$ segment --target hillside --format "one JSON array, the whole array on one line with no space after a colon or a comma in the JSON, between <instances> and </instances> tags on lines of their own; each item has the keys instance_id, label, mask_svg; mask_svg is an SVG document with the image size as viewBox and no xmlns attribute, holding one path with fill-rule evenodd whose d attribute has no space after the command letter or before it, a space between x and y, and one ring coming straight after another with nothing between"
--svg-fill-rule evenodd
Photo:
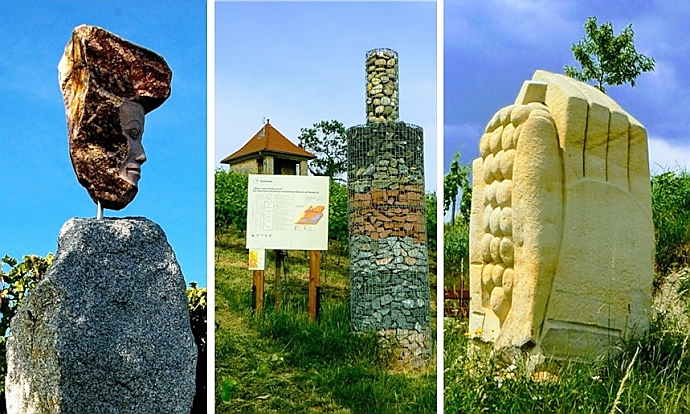
<instances>
[{"instance_id":1,"label":"hillside","mask_svg":"<svg viewBox=\"0 0 690 414\"><path fill-rule=\"evenodd\" d=\"M436 413L436 369L435 362L419 373L393 366L389 352L380 347L375 334L357 334L352 331L349 320L349 282L347 257L335 252L326 252L323 256L321 275L321 314L318 323L310 321L307 312L308 263L306 252L289 251L282 282L282 306L275 308L274 267L273 252L267 252L265 311L263 315L253 315L251 309L251 272L247 270L247 251L244 247L244 237L239 231L217 230L216 239L216 412L327 412L350 413L396 413L401 412ZM432 315L435 315L435 285L432 289Z\"/></svg>"}]
</instances>

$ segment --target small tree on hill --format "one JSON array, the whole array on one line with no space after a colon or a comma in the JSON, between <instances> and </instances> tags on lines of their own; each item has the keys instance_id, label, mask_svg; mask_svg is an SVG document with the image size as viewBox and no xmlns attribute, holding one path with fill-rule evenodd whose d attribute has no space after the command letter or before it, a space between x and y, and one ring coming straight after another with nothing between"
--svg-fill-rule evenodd
<instances>
[{"instance_id":1,"label":"small tree on hill","mask_svg":"<svg viewBox=\"0 0 690 414\"><path fill-rule=\"evenodd\" d=\"M564 68L567 76L584 82L597 81L595 87L605 93L605 85L615 86L630 83L634 88L636 78L643 72L653 71L655 64L654 59L636 52L634 44L634 32L630 23L618 36L614 35L612 23L608 22L598 25L596 17L589 17L584 25L585 31L585 37L571 47L575 59L580 63L582 71L568 65Z\"/></svg>"},{"instance_id":2,"label":"small tree on hill","mask_svg":"<svg viewBox=\"0 0 690 414\"><path fill-rule=\"evenodd\" d=\"M451 208L451 224L455 225L456 202L459 193L462 192L460 207L460 214L464 221L468 223L471 206L471 185L469 180L470 174L470 167L467 165L461 165L459 160L461 156L460 153L455 153L450 164L450 172L444 176L444 214Z\"/></svg>"},{"instance_id":3,"label":"small tree on hill","mask_svg":"<svg viewBox=\"0 0 690 414\"><path fill-rule=\"evenodd\" d=\"M346 153L346 142L345 129L342 123L336 120L330 121L322 121L313 125L311 128L301 128L301 133L298 138L299 142L299 146L315 154L317 158L309 162L309 170L313 175L322 176L328 176L335 180L345 182L342 176L346 171L347 166Z\"/></svg>"}]
</instances>

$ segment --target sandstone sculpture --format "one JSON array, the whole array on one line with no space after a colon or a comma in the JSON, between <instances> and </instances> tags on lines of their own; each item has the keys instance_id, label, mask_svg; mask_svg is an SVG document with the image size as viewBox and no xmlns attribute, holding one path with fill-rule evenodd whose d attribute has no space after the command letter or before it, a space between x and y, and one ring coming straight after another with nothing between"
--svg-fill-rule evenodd
<instances>
[{"instance_id":1,"label":"sandstone sculpture","mask_svg":"<svg viewBox=\"0 0 690 414\"><path fill-rule=\"evenodd\" d=\"M499 354L514 360L518 350L528 351L534 361L545 358L593 361L608 354L624 338L637 338L648 326L653 272L654 238L652 221L647 139L644 127L610 98L593 87L561 75L537 70L532 80L525 82L514 104L499 110L490 121L480 141L480 157L473 162L473 189L470 231L471 291L470 335L491 342Z\"/></svg>"},{"instance_id":2,"label":"sandstone sculpture","mask_svg":"<svg viewBox=\"0 0 690 414\"><path fill-rule=\"evenodd\" d=\"M94 202L107 209L120 210L130 203L137 193L142 164L147 160L140 140L144 130L144 115L160 106L169 97L172 73L163 57L117 36L99 27L83 25L74 29L58 67L60 88L63 94L67 118L70 155L79 183L86 188Z\"/></svg>"},{"instance_id":3,"label":"sandstone sculpture","mask_svg":"<svg viewBox=\"0 0 690 414\"><path fill-rule=\"evenodd\" d=\"M348 144L348 186L351 317L354 329L378 332L384 345L396 348L400 363L422 367L430 358L429 334L430 316L430 298L426 236L424 185L423 132L421 127L398 121L398 54L390 49L374 49L366 53L366 94L367 124L350 127L346 132Z\"/></svg>"}]
</instances>

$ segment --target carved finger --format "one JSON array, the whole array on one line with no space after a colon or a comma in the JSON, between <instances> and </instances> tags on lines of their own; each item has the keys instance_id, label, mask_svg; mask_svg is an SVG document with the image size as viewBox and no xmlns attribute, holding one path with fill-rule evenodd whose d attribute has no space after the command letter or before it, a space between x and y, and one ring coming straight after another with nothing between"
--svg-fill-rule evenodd
<instances>
[{"instance_id":1,"label":"carved finger","mask_svg":"<svg viewBox=\"0 0 690 414\"><path fill-rule=\"evenodd\" d=\"M585 127L585 142L583 156L584 160L583 165L583 177L590 179L601 181L606 181L606 169L607 149L609 137L609 128L610 112L609 107L603 103L601 97L602 93L594 88L582 83L578 83L572 82L587 100L588 104L588 111L587 118L578 121L584 123ZM570 181L576 177L569 177Z\"/></svg>"},{"instance_id":2,"label":"carved finger","mask_svg":"<svg viewBox=\"0 0 690 414\"><path fill-rule=\"evenodd\" d=\"M609 126L609 139L606 162L607 168L607 181L618 187L629 191L628 174L629 123L627 114L619 110L611 110Z\"/></svg>"},{"instance_id":3,"label":"carved finger","mask_svg":"<svg viewBox=\"0 0 690 414\"><path fill-rule=\"evenodd\" d=\"M608 140L609 120L610 112L607 108L597 103L590 103L586 124L584 161L584 176L588 178L604 181L606 180L606 157Z\"/></svg>"},{"instance_id":4,"label":"carved finger","mask_svg":"<svg viewBox=\"0 0 690 414\"><path fill-rule=\"evenodd\" d=\"M582 121L587 119L589 106L586 97L568 80L564 80L561 76L539 70L533 76L533 81L545 82L549 84L546 92L545 103L549 108L552 116L556 123L556 127L559 134L559 145L562 149L563 153L564 175L569 180L584 176L584 161L583 156L585 147L586 123Z\"/></svg>"},{"instance_id":5,"label":"carved finger","mask_svg":"<svg viewBox=\"0 0 690 414\"><path fill-rule=\"evenodd\" d=\"M647 213L651 218L651 186L649 168L649 156L647 142L647 134L645 128L634 118L630 117L629 138L629 150L628 179L631 193L635 199L639 201Z\"/></svg>"}]
</instances>

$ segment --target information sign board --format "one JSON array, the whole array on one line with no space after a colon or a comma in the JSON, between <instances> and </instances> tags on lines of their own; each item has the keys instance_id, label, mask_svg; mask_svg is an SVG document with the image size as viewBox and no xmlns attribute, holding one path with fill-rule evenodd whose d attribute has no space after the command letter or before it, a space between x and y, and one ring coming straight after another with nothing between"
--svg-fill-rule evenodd
<instances>
[{"instance_id":1,"label":"information sign board","mask_svg":"<svg viewBox=\"0 0 690 414\"><path fill-rule=\"evenodd\" d=\"M278 175L249 175L246 248L252 249L309 250L328 250L329 177Z\"/></svg>"}]
</instances>

